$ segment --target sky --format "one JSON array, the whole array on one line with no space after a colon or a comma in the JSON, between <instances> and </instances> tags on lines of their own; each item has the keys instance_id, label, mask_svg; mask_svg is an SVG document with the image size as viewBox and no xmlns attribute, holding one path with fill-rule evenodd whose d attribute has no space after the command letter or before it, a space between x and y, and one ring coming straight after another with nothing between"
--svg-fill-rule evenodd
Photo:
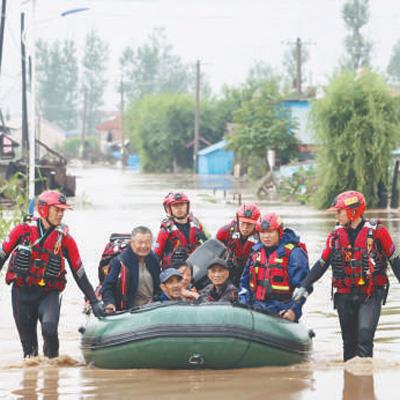
<instances>
[{"instance_id":1,"label":"sky","mask_svg":"<svg viewBox=\"0 0 400 400\"><path fill-rule=\"evenodd\" d=\"M114 88L119 79L118 60L121 51L128 45L138 46L143 43L154 27L164 26L168 39L175 51L186 63L194 64L200 59L202 71L207 75L215 94L219 92L223 84L235 85L245 81L249 68L258 60L263 60L277 69L282 68L283 54L298 36L306 43L311 57L306 66L305 75L313 85L324 85L344 53L343 41L346 34L341 12L345 0L86 0L36 0L35 22L28 21L34 32L34 36L49 40L68 38L76 41L82 50L85 36L93 27L110 45L109 75L111 82L106 94L105 103L107 109L116 109L118 105L118 96ZM20 111L19 15L21 8L29 12L31 0L8 0L5 45L0 83L0 106L4 111L9 110L14 114ZM373 42L372 64L378 71L385 71L394 45L400 38L400 2L396 0L370 0L370 20L364 32ZM59 13L79 7L90 7L87 11L63 17Z\"/></svg>"}]
</instances>

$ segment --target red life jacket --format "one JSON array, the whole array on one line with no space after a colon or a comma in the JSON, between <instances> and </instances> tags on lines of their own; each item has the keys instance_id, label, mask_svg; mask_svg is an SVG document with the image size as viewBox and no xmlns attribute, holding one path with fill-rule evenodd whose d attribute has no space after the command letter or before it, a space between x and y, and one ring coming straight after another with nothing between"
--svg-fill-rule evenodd
<instances>
[{"instance_id":1,"label":"red life jacket","mask_svg":"<svg viewBox=\"0 0 400 400\"><path fill-rule=\"evenodd\" d=\"M334 230L331 244L332 248L332 257L338 257L341 261L341 265L342 271L338 271L333 268L332 284L336 289L338 293L350 293L354 287L370 295L376 286L385 286L389 282L386 274L387 260L375 238L375 231L378 224L374 219L373 221L366 221L364 225L359 232L352 247L349 240L348 232L343 226L339 226ZM383 266L381 270L374 274L371 273L373 269L373 264L370 257L374 252ZM368 272L365 271L367 263Z\"/></svg>"},{"instance_id":2,"label":"red life jacket","mask_svg":"<svg viewBox=\"0 0 400 400\"><path fill-rule=\"evenodd\" d=\"M13 281L17 286L36 286L43 287L50 290L56 290L60 291L64 290L66 282L65 276L66 272L65 267L65 260L62 251L62 244L63 238L68 232L68 227L65 225L60 225L49 233L45 233L41 238L37 224L37 220L21 224L22 233L19 245L13 250L6 275L6 283L10 285Z\"/></svg>"},{"instance_id":3,"label":"red life jacket","mask_svg":"<svg viewBox=\"0 0 400 400\"><path fill-rule=\"evenodd\" d=\"M259 250L253 253L250 268L250 287L254 293L256 301L274 300L285 301L290 299L293 291L290 282L288 271L289 256L296 245L290 243L284 246L285 254L283 257L278 257L278 254L276 250L268 257L266 252L264 246ZM297 245L306 251L304 244L300 243Z\"/></svg>"},{"instance_id":4,"label":"red life jacket","mask_svg":"<svg viewBox=\"0 0 400 400\"><path fill-rule=\"evenodd\" d=\"M255 234L251 235L247 238L245 242L241 242L241 235L238 229L236 221L232 221L229 226L229 233L230 231L229 239L226 244L228 251L228 256L227 261L231 263L235 266L243 269L244 265L246 262L252 248L258 242L258 238Z\"/></svg>"},{"instance_id":5,"label":"red life jacket","mask_svg":"<svg viewBox=\"0 0 400 400\"><path fill-rule=\"evenodd\" d=\"M199 241L198 236L202 233L202 229L200 224L198 220L190 214L188 218L190 224L189 241L185 236L177 227L173 218L169 217L163 220L160 227L168 232L168 239L163 256L162 261L163 269L171 265L171 259L174 253L177 249L181 249L185 250L188 255L192 253L197 247L201 245L201 241Z\"/></svg>"}]
</instances>

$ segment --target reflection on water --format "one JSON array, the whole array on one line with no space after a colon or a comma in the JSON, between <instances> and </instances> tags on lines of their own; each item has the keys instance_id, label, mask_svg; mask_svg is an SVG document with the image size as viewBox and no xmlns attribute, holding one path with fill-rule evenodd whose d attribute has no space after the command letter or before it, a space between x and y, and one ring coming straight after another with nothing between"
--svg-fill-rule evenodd
<instances>
[{"instance_id":1,"label":"reflection on water","mask_svg":"<svg viewBox=\"0 0 400 400\"><path fill-rule=\"evenodd\" d=\"M312 365L304 365L282 368L267 368L219 371L192 371L182 370L178 371L158 370L102 370L88 367L66 368L56 368L48 365L41 367L27 367L9 372L8 375L13 381L12 387L10 381L4 381L4 371L0 371L1 386L0 397L7 398L41 400L89 398L112 399L156 399L165 400L170 399L183 400L189 398L198 400L214 398L219 400L252 399L295 400L300 399L317 400L357 400L398 399L394 393L393 386L398 378L399 366L388 369L378 369L374 374L372 370L366 372L372 364L367 360L367 367L363 366L364 360L359 360L349 370L346 365L338 365L327 368L316 368Z\"/></svg>"},{"instance_id":2,"label":"reflection on water","mask_svg":"<svg viewBox=\"0 0 400 400\"><path fill-rule=\"evenodd\" d=\"M41 361L29 367L21 362L21 351L11 311L10 290L1 278L0 287L0 341L2 348L0 359L0 398L54 399L75 398L142 398L181 399L189 397L199 399L214 397L218 399L340 399L359 399L392 398L388 389L400 370L399 364L393 364L400 359L400 285L391 278L392 283L387 305L384 307L376 335L374 364L380 360L391 360L392 364L367 373L359 366L345 371L341 359L341 342L338 319L330 298L330 273L328 272L316 285L304 308L303 323L316 332L312 362L300 366L227 371L163 371L135 370L121 371L99 370L67 363L66 359L81 360L78 328L85 323L85 317L79 312L82 308L82 295L68 273L69 283L63 297L60 322L60 352L69 356L52 364ZM185 190L192 200L192 209L212 235L235 214L237 205L224 203L220 190L215 198L212 190L218 184L220 189L230 182L202 181L191 175L159 176L102 168L89 168L72 171L78 178L74 211L67 214L65 219L78 243L85 267L92 282L96 282L99 257L110 233L130 231L134 225L144 224L156 232L163 216L162 199L169 190ZM262 204L262 211L275 211L282 215L285 224L297 230L307 245L312 264L318 259L327 235L334 225L333 217L325 212L298 206ZM400 243L400 219L398 214L383 212L369 216L379 216L391 231L396 244ZM365 397L354 397L363 391Z\"/></svg>"},{"instance_id":3,"label":"reflection on water","mask_svg":"<svg viewBox=\"0 0 400 400\"><path fill-rule=\"evenodd\" d=\"M374 376L372 375L358 376L344 370L343 373L344 377L343 392L342 400L376 400L377 398L375 394L374 383Z\"/></svg>"},{"instance_id":4,"label":"reflection on water","mask_svg":"<svg viewBox=\"0 0 400 400\"><path fill-rule=\"evenodd\" d=\"M59 386L60 370L57 368L46 368L42 369L32 368L25 368L23 374L19 389L13 390L12 394L18 398L30 399L34 400L38 399L49 400L55 400L59 398Z\"/></svg>"}]
</instances>

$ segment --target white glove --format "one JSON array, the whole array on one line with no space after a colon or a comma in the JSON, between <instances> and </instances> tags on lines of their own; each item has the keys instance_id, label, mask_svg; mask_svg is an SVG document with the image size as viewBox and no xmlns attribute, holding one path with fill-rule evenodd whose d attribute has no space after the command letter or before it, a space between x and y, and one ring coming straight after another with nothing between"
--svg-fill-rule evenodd
<instances>
[{"instance_id":1,"label":"white glove","mask_svg":"<svg viewBox=\"0 0 400 400\"><path fill-rule=\"evenodd\" d=\"M306 288L302 287L297 287L293 292L292 296L292 300L296 301L294 302L298 302L300 301L304 298L305 300L308 296L308 292Z\"/></svg>"}]
</instances>

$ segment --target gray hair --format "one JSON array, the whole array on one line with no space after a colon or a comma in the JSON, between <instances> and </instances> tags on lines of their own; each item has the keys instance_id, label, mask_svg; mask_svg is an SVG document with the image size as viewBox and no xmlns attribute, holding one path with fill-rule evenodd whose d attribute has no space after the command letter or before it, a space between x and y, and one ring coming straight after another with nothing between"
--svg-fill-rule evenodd
<instances>
[{"instance_id":1,"label":"gray hair","mask_svg":"<svg viewBox=\"0 0 400 400\"><path fill-rule=\"evenodd\" d=\"M148 227L142 226L138 226L134 228L131 233L131 239L134 240L137 235L140 234L149 234L151 238L151 240L153 240L153 236L152 232Z\"/></svg>"}]
</instances>

